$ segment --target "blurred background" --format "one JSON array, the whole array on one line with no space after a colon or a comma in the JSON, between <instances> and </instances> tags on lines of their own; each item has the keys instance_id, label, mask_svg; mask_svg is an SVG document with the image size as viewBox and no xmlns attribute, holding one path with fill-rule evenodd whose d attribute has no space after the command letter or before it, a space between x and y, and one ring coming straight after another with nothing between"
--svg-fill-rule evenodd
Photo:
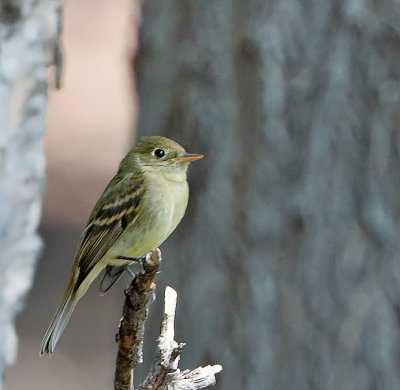
<instances>
[{"instance_id":1,"label":"blurred background","mask_svg":"<svg viewBox=\"0 0 400 390\"><path fill-rule=\"evenodd\" d=\"M109 389L112 383L115 354L114 336L120 315L126 278L102 298L96 294L96 282L78 305L51 360L37 357L40 341L67 282L75 247L89 212L123 156L137 135L160 134L176 139L191 152L205 154L205 158L191 167L189 177L191 197L184 220L163 247L162 272L157 276L158 298L151 310L145 342L145 364L137 372L139 378L151 360L160 322L163 287L168 283L178 290L176 340L187 342L180 368L219 363L224 369L217 377L216 389L331 390L398 390L400 386L400 259L400 113L400 8L397 1L232 0L144 0L142 29L137 37L139 14L132 0L71 0L66 3L64 29L65 58L64 89L50 93L49 130L45 139L48 162L48 180L43 205L44 214L41 230L46 245L24 311L18 316L19 356L17 364L6 372L6 388ZM135 66L136 86L131 76Z\"/></svg>"},{"instance_id":2,"label":"blurred background","mask_svg":"<svg viewBox=\"0 0 400 390\"><path fill-rule=\"evenodd\" d=\"M133 143L136 108L131 75L130 61L136 44L135 39L138 12L130 0L68 0L64 9L64 32L63 39L65 54L64 61L63 88L59 91L50 90L48 118L48 128L45 138L45 150L47 161L47 183L44 195L41 232L44 243L44 250L39 263L33 288L26 300L25 308L18 318L19 356L17 364L6 372L5 388L10 390L28 387L32 389L56 388L61 389L110 389L113 378L114 361L116 354L114 338L122 308L124 283L100 299L94 287L80 306L68 332L56 354L50 359L38 357L40 341L66 286L76 247L81 231L92 208L109 180L117 170L119 162Z\"/></svg>"}]
</instances>

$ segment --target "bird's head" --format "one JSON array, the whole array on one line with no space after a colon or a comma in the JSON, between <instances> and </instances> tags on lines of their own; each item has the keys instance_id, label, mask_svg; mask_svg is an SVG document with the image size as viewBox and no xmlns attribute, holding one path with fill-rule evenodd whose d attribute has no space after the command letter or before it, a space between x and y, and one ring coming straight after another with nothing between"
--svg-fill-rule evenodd
<instances>
[{"instance_id":1,"label":"bird's head","mask_svg":"<svg viewBox=\"0 0 400 390\"><path fill-rule=\"evenodd\" d=\"M182 174L186 174L187 169L190 162L197 160L204 156L200 154L188 154L183 147L174 141L168 138L160 136L146 136L140 138L139 142L127 156L121 164L139 166L139 169L144 171L157 172L170 176Z\"/></svg>"}]
</instances>

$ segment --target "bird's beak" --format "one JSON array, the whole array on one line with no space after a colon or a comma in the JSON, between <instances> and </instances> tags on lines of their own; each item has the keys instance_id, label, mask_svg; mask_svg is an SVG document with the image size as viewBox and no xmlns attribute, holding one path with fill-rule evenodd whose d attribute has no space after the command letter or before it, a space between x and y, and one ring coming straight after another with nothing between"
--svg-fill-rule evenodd
<instances>
[{"instance_id":1,"label":"bird's beak","mask_svg":"<svg viewBox=\"0 0 400 390\"><path fill-rule=\"evenodd\" d=\"M186 154L183 156L169 159L169 161L178 162L190 162L203 158L204 156L200 154Z\"/></svg>"}]
</instances>

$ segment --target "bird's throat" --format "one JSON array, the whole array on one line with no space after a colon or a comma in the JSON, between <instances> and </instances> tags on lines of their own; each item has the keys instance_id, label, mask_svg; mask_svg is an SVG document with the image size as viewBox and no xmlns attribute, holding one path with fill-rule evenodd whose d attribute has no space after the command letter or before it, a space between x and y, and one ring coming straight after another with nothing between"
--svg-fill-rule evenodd
<instances>
[{"instance_id":1,"label":"bird's throat","mask_svg":"<svg viewBox=\"0 0 400 390\"><path fill-rule=\"evenodd\" d=\"M187 178L187 175L186 170L182 169L176 169L172 170L166 170L161 173L162 177L168 181L180 183L181 182L185 182Z\"/></svg>"}]
</instances>

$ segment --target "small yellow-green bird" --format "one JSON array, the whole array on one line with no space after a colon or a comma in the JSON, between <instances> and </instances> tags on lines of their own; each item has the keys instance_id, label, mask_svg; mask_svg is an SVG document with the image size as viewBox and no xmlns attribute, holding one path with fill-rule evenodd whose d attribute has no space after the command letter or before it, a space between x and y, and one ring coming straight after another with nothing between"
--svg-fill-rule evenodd
<instances>
[{"instance_id":1,"label":"small yellow-green bird","mask_svg":"<svg viewBox=\"0 0 400 390\"><path fill-rule=\"evenodd\" d=\"M160 245L175 229L184 215L188 200L187 170L189 163L203 157L199 154L187 154L184 148L172 140L161 136L149 136L141 138L139 143L126 156L120 164L118 172L112 179L96 204L83 231L76 255L67 289L44 337L40 349L40 355L52 353L77 303L100 272L106 268L106 273L100 288L105 292L110 288L122 273L126 266Z\"/></svg>"}]
</instances>

